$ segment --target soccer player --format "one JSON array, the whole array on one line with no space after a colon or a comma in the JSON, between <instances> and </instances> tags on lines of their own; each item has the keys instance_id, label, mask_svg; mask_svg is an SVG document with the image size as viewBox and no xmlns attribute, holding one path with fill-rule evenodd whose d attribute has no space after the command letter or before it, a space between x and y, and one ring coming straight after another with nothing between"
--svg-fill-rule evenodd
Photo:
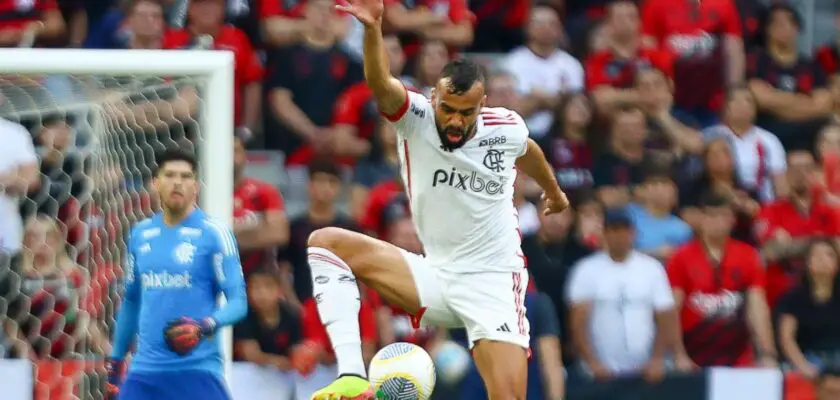
<instances>
[{"instance_id":1,"label":"soccer player","mask_svg":"<svg viewBox=\"0 0 840 400\"><path fill-rule=\"evenodd\" d=\"M308 261L311 268L315 298L321 320L326 327L338 361L339 379L314 394L313 399L367 399L374 395L366 376L359 338L359 291L356 278L381 294L388 303L411 313L416 323L466 328L476 363L491 399L526 399L529 332L523 301L529 280L520 246L517 216L512 200L514 179L517 169L536 179L545 192L546 214L562 212L569 204L543 154L518 114L503 108L485 108L485 86L482 68L472 61L460 59L446 65L429 98L407 91L399 80L390 75L382 37L383 0L355 0L337 8L355 16L364 26L364 66L366 80L382 113L396 126L402 177L419 237L424 244L425 257L410 253L382 241L339 228L322 228L309 235Z\"/></svg>"},{"instance_id":2,"label":"soccer player","mask_svg":"<svg viewBox=\"0 0 840 400\"><path fill-rule=\"evenodd\" d=\"M217 329L238 322L247 312L246 290L235 239L226 226L209 218L196 204L198 185L196 174L197 162L191 154L177 150L170 150L159 156L153 185L161 197L162 211L136 224L131 231L128 241L125 268L125 295L118 315L112 355L109 365L108 395L113 398L118 391L120 400L180 400L187 397L205 400L226 400L230 398L223 380L223 359ZM124 357L137 336L135 355L125 382L118 389ZM217 297L220 292L226 296L227 305L217 308Z\"/></svg>"}]
</instances>

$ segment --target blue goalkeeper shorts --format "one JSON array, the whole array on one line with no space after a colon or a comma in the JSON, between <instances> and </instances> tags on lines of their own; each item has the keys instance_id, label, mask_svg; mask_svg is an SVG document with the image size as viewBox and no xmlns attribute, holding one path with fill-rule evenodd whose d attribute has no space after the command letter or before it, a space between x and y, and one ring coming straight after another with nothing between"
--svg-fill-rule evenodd
<instances>
[{"instance_id":1,"label":"blue goalkeeper shorts","mask_svg":"<svg viewBox=\"0 0 840 400\"><path fill-rule=\"evenodd\" d=\"M232 400L224 382L217 376L208 371L190 370L191 371L135 372L130 372L121 386L118 399L123 400L182 400L186 399L207 400Z\"/></svg>"}]
</instances>

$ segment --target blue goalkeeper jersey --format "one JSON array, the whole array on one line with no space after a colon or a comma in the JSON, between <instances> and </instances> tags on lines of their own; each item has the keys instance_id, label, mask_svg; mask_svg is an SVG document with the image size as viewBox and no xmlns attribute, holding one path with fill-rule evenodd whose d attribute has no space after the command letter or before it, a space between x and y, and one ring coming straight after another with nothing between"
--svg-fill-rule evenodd
<instances>
[{"instance_id":1,"label":"blue goalkeeper jersey","mask_svg":"<svg viewBox=\"0 0 840 400\"><path fill-rule=\"evenodd\" d=\"M204 339L189 355L181 356L168 349L163 332L170 321L183 317L189 317L199 321L212 316L219 328L237 322L245 316L247 311L246 289L235 239L230 229L221 223L211 219L201 210L197 208L177 226L165 225L161 212L137 224L132 228L128 241L124 275L125 287L124 298L118 315L112 357L119 360L124 358L136 336L136 350L130 371L206 370L221 375L223 371L222 343L217 335ZM219 293L225 294L227 303L220 309L217 300Z\"/></svg>"}]
</instances>

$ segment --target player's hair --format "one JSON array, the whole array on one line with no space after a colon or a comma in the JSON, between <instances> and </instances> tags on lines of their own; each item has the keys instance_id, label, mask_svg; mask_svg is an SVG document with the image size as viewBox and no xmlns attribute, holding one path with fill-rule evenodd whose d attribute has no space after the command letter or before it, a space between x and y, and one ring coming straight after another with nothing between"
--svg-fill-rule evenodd
<instances>
[{"instance_id":1,"label":"player's hair","mask_svg":"<svg viewBox=\"0 0 840 400\"><path fill-rule=\"evenodd\" d=\"M189 163L193 172L197 172L198 163L197 159L193 153L179 148L171 148L165 150L157 155L156 162L157 167L155 173L156 176L164 167L169 162L181 161Z\"/></svg>"},{"instance_id":2,"label":"player's hair","mask_svg":"<svg viewBox=\"0 0 840 400\"><path fill-rule=\"evenodd\" d=\"M477 83L481 83L486 85L486 73L483 67L472 59L466 58L458 58L447 63L444 67L440 76L441 79L448 79L449 83L447 87L450 93L457 95L461 95L467 92Z\"/></svg>"},{"instance_id":3,"label":"player's hair","mask_svg":"<svg viewBox=\"0 0 840 400\"><path fill-rule=\"evenodd\" d=\"M339 166L334 162L330 160L326 159L317 159L308 165L308 170L309 178L311 179L317 174L325 174L341 179L341 172Z\"/></svg>"}]
</instances>

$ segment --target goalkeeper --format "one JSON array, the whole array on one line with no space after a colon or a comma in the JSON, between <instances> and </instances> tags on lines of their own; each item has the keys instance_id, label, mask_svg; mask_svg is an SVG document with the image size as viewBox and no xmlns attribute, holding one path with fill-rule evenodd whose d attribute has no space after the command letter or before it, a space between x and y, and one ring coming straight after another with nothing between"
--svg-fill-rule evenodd
<instances>
[{"instance_id":1,"label":"goalkeeper","mask_svg":"<svg viewBox=\"0 0 840 400\"><path fill-rule=\"evenodd\" d=\"M117 321L107 387L108 398L124 400L181 400L188 398L207 400L230 400L223 378L222 344L215 334L220 327L236 323L247 314L246 290L238 254L237 244L230 230L222 224L211 219L195 205L198 189L196 173L197 161L191 154L172 149L158 157L153 185L161 197L162 211L134 225L129 236L125 269L125 293ZM136 351L125 382L120 386L123 361L136 336ZM217 308L217 297L220 291L228 301L224 307Z\"/></svg>"}]
</instances>

